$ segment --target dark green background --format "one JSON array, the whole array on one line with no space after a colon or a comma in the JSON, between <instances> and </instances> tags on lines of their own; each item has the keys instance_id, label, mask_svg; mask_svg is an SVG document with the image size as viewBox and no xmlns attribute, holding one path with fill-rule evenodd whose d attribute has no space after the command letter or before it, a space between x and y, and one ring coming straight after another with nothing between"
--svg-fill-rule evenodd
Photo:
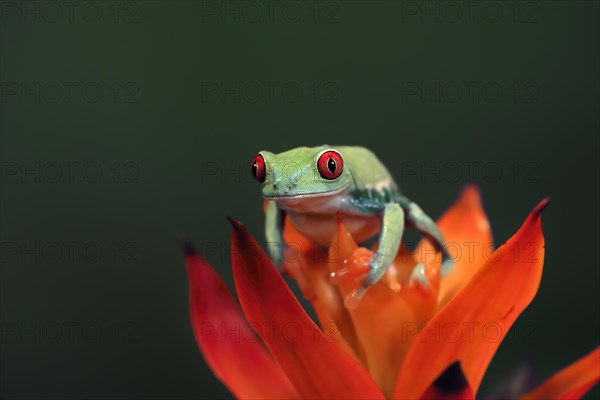
<instances>
[{"instance_id":1,"label":"dark green background","mask_svg":"<svg viewBox=\"0 0 600 400\"><path fill-rule=\"evenodd\" d=\"M372 148L399 180L403 190L437 218L468 182L467 164L478 163L472 179L479 182L497 245L511 237L540 198L553 196L543 218L546 246L545 270L540 291L500 348L484 380L482 394L522 362L531 361L541 379L593 349L599 342L598 205L599 58L598 2L589 1L492 2L504 12L496 23L476 12L472 20L465 16L452 23L445 14L421 17L403 13L412 2L339 1L318 6L323 20L314 21L313 2L301 2L303 17L295 24L276 12L272 22L265 17L254 23L203 15L202 1L142 1L122 5L115 24L113 3L101 1L102 17L96 24L82 18L80 2L72 22L65 16L55 22L3 14L1 33L1 79L4 84L1 117L2 194L1 229L3 252L1 279L2 350L0 392L3 398L197 398L230 395L208 369L194 343L188 318L186 273L174 233L182 230L198 247L222 249L206 256L232 285L227 249L230 233L226 214L242 220L262 241L262 216L259 189L246 175L247 162L259 150L281 151L299 145L358 144ZM97 263L62 256L58 261L10 254L8 245L49 248L53 242L95 243L104 250ZM406 96L402 85L413 84L452 89L454 83L499 84L503 91L497 103L484 99L479 88L471 102L465 95L454 104L447 98ZM203 82L248 88L249 83L275 82L279 89L271 102L265 95L256 102L202 95ZM72 103L64 96L58 100L8 95L11 83L49 90L51 83L78 83ZM45 176L53 163L99 164L102 176L99 182L88 182L79 175L53 183ZM86 101L80 89L91 81L102 86L102 97L96 102ZM62 337L55 342L23 331L35 329L37 323L41 330L59 326ZM282 85L301 85L303 95L294 103L280 94ZM83 328L98 325L103 333L98 341L83 338ZM8 174L15 165L30 168L41 167L37 176ZM440 171L423 176L401 173L414 165ZM75 324L73 342L66 337L68 323ZM122 90L116 100L108 87L115 84ZM126 253L113 260L115 242ZM128 174L114 178L114 163ZM514 6L523 7L519 22L514 20ZM457 164L462 176L452 180ZM428 2L441 10L444 2ZM513 97L515 83L522 93ZM227 168L239 172L221 175Z\"/></svg>"}]
</instances>

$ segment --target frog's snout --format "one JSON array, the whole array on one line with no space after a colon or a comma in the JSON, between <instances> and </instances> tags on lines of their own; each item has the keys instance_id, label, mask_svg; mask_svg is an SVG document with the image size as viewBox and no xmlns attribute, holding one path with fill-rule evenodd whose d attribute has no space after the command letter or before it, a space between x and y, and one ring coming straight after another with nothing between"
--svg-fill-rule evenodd
<instances>
[{"instance_id":1,"label":"frog's snout","mask_svg":"<svg viewBox=\"0 0 600 400\"><path fill-rule=\"evenodd\" d=\"M296 187L298 186L298 182L294 180L279 180L272 184L272 190L276 193L282 194L289 193Z\"/></svg>"}]
</instances>

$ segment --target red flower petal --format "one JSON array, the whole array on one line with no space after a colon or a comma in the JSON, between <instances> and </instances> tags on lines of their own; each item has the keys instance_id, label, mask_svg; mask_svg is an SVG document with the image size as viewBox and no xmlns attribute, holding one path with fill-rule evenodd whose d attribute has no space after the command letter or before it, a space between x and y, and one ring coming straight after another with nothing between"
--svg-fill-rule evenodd
<instances>
[{"instance_id":1,"label":"red flower petal","mask_svg":"<svg viewBox=\"0 0 600 400\"><path fill-rule=\"evenodd\" d=\"M375 383L356 361L338 345L325 336L307 315L267 256L241 223L232 220L233 229L232 242L232 258L234 278L241 305L249 322L259 327L258 332L291 381L304 398L356 398L383 399L383 395Z\"/></svg>"},{"instance_id":2,"label":"red flower petal","mask_svg":"<svg viewBox=\"0 0 600 400\"><path fill-rule=\"evenodd\" d=\"M421 336L410 349L399 373L395 396L401 398L419 398L438 375L454 362L458 361L473 393L475 395L488 366L501 341L519 315L534 297L538 289L543 268L544 246L540 214L543 208L548 204L548 200L543 200L532 212L517 233L491 255L489 261L479 269L466 285L426 326L421 332Z\"/></svg>"},{"instance_id":3,"label":"red flower petal","mask_svg":"<svg viewBox=\"0 0 600 400\"><path fill-rule=\"evenodd\" d=\"M448 242L449 252L456 253L460 247L461 254L458 255L454 270L440 282L440 308L448 302L466 283L486 261L486 255L491 254L494 248L493 246L491 229L481 202L480 193L478 187L474 185L469 185L463 191L459 199L439 220L439 227Z\"/></svg>"},{"instance_id":4,"label":"red flower petal","mask_svg":"<svg viewBox=\"0 0 600 400\"><path fill-rule=\"evenodd\" d=\"M491 229L481 202L479 188L474 185L467 185L455 203L438 219L437 224L445 239L448 250L456 260L453 270L441 280L439 292L439 308L443 307L466 283L486 261L487 256L493 252L493 248ZM422 240L415 252L422 263L432 256L440 257L432 243L428 240Z\"/></svg>"},{"instance_id":5,"label":"red flower petal","mask_svg":"<svg viewBox=\"0 0 600 400\"><path fill-rule=\"evenodd\" d=\"M541 385L523 397L523 399L579 399L596 384L600 379L600 346L584 357L555 374Z\"/></svg>"},{"instance_id":6,"label":"red flower petal","mask_svg":"<svg viewBox=\"0 0 600 400\"><path fill-rule=\"evenodd\" d=\"M419 336L418 332L432 316L436 306L437 290L439 283L437 271L425 270L430 284L426 286L410 283L409 277L416 263L411 254L402 246L396 258L382 279L368 289L364 295L347 311L352 319L361 348L361 360L387 397L393 396L398 374L405 356L413 341ZM341 268L346 273L337 279L337 287L343 297L352 296L353 290L361 286L364 278L364 264L360 261L369 260L373 253L367 249L359 247L341 221L339 221L337 234L332 243L330 259L331 272L338 273Z\"/></svg>"},{"instance_id":7,"label":"red flower petal","mask_svg":"<svg viewBox=\"0 0 600 400\"><path fill-rule=\"evenodd\" d=\"M242 315L237 304L224 283L211 266L200 255L190 254L185 258L189 282L191 320L195 337L198 345L211 369L237 398L298 398L299 396L283 372L263 346Z\"/></svg>"},{"instance_id":8,"label":"red flower petal","mask_svg":"<svg viewBox=\"0 0 600 400\"><path fill-rule=\"evenodd\" d=\"M332 285L329 277L328 258L328 251L321 246L304 236L294 227L289 218L284 221L283 239L289 247L284 258L283 272L295 280L305 299L310 301L319 321L321 329L331 340L336 341L347 351L358 359L360 354L360 350L353 324L339 292L336 287ZM267 200L264 204L265 213L267 208Z\"/></svg>"}]
</instances>

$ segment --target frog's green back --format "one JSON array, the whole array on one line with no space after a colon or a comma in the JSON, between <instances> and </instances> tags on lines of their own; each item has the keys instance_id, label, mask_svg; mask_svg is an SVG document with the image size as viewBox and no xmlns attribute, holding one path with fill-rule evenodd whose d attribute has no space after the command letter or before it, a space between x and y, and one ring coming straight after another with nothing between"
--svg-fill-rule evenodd
<instances>
[{"instance_id":1,"label":"frog's green back","mask_svg":"<svg viewBox=\"0 0 600 400\"><path fill-rule=\"evenodd\" d=\"M349 165L356 185L358 190L387 187L391 190L398 191L397 186L391 174L373 152L366 148L358 146L335 146L343 156L345 163Z\"/></svg>"}]
</instances>

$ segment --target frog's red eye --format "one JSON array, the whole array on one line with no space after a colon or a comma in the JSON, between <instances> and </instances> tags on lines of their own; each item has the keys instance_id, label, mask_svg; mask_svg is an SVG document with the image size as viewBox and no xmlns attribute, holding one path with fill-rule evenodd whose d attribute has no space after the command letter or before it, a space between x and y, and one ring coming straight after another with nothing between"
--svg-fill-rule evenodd
<instances>
[{"instance_id":1,"label":"frog's red eye","mask_svg":"<svg viewBox=\"0 0 600 400\"><path fill-rule=\"evenodd\" d=\"M325 151L319 158L317 162L317 167L320 174L323 178L331 180L337 178L341 175L343 168L343 160L340 154L334 151Z\"/></svg>"},{"instance_id":2,"label":"frog's red eye","mask_svg":"<svg viewBox=\"0 0 600 400\"><path fill-rule=\"evenodd\" d=\"M261 154L257 154L253 159L250 166L251 172L252 174L258 182L264 182L266 173L265 162L263 157Z\"/></svg>"}]
</instances>

